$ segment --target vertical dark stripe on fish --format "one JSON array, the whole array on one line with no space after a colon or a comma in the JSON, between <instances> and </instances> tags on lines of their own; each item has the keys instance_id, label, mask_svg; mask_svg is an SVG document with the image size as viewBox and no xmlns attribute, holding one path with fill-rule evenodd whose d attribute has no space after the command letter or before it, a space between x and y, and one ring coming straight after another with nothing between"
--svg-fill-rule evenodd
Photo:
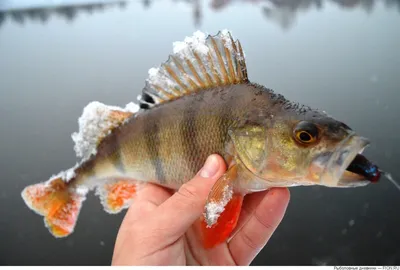
<instances>
[{"instance_id":1,"label":"vertical dark stripe on fish","mask_svg":"<svg viewBox=\"0 0 400 270\"><path fill-rule=\"evenodd\" d=\"M235 108L238 101L237 99L230 95L226 94L229 90L230 89L224 89L223 95L222 93L220 97L223 100L222 105L218 111L218 114L220 118L220 121L222 124L218 126L218 131L219 137L224 143L227 138L227 134L229 126L232 123L229 119L233 120L235 112L234 108Z\"/></svg>"},{"instance_id":2,"label":"vertical dark stripe on fish","mask_svg":"<svg viewBox=\"0 0 400 270\"><path fill-rule=\"evenodd\" d=\"M109 162L113 164L117 171L121 173L125 173L125 167L122 160L121 151L122 148L120 144L120 132L118 129L114 129L111 133L107 138L105 142L102 143L100 148L99 149L99 156L106 158L108 157Z\"/></svg>"},{"instance_id":3,"label":"vertical dark stripe on fish","mask_svg":"<svg viewBox=\"0 0 400 270\"><path fill-rule=\"evenodd\" d=\"M153 168L154 168L157 180L161 183L165 183L165 176L163 168L163 165L161 161L161 157L159 156L160 152L160 132L158 124L158 121L156 117L149 117L144 124L144 134L146 142L147 149Z\"/></svg>"},{"instance_id":4,"label":"vertical dark stripe on fish","mask_svg":"<svg viewBox=\"0 0 400 270\"><path fill-rule=\"evenodd\" d=\"M115 147L114 160L114 164L117 170L118 170L123 174L126 172L124 163L122 159L122 147L120 139L120 137L117 133L115 136Z\"/></svg>"},{"instance_id":5,"label":"vertical dark stripe on fish","mask_svg":"<svg viewBox=\"0 0 400 270\"><path fill-rule=\"evenodd\" d=\"M202 132L198 131L196 126L198 111L203 101L204 97L206 91L201 91L196 94L196 98L193 98L191 102L186 104L186 107L183 113L183 118L180 124L179 129L181 133L181 136L184 154L183 157L188 163L188 168L191 173L195 175L199 169L196 160L196 158L200 157L201 149L199 149L197 132Z\"/></svg>"}]
</instances>

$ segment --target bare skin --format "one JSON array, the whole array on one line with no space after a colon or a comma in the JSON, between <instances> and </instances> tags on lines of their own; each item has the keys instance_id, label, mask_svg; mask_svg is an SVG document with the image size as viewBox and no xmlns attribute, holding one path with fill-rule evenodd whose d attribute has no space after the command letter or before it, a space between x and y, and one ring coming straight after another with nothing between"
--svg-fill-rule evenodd
<instances>
[{"instance_id":1,"label":"bare skin","mask_svg":"<svg viewBox=\"0 0 400 270\"><path fill-rule=\"evenodd\" d=\"M198 232L200 223L198 221L202 214L205 202L208 194L216 180L225 173L226 167L224 160L219 155L210 155L207 160L205 165L193 179L183 186L173 195L167 190L158 186L149 184L139 193L137 198L128 211L121 225L115 244L112 265L249 265L255 257L266 244L281 221L283 217L290 198L288 188L273 188L268 191L251 194L245 197L236 232L229 241L210 250L204 249Z\"/></svg>"}]
</instances>

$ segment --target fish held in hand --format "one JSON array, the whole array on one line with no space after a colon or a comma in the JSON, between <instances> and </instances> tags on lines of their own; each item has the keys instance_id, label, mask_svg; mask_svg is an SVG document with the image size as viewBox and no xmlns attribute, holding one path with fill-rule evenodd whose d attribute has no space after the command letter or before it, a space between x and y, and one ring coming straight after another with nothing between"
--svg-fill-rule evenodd
<instances>
[{"instance_id":1,"label":"fish held in hand","mask_svg":"<svg viewBox=\"0 0 400 270\"><path fill-rule=\"evenodd\" d=\"M197 31L182 42L174 42L174 51L160 67L149 69L149 76L140 97L140 107L132 103L125 108L107 106L98 102L92 102L85 109L79 121L79 132L73 134L77 156L81 159L74 167L51 178L46 182L26 187L21 194L28 206L39 214L44 216L46 225L54 236L64 237L72 233L82 204L88 191L94 190L108 213L117 213L129 206L146 183L152 183L175 190L195 176L209 155L217 153L225 159L228 170L215 184L208 197L202 219L204 246L210 248L227 240L236 226L244 195L276 187L319 185L330 187L360 187L379 180L380 170L360 154L369 143L367 139L358 135L348 126L323 112L289 101L265 87L249 81L244 53L240 42L234 39L229 31L222 31L213 37Z\"/></svg>"}]
</instances>

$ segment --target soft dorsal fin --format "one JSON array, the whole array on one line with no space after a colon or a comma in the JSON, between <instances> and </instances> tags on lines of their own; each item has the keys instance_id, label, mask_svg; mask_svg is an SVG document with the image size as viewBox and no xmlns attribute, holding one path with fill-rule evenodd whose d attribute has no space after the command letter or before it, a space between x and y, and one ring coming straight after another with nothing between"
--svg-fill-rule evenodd
<instances>
[{"instance_id":1,"label":"soft dorsal fin","mask_svg":"<svg viewBox=\"0 0 400 270\"><path fill-rule=\"evenodd\" d=\"M100 142L115 128L121 125L135 113L139 108L138 104L131 103L127 104L125 108L115 106L111 106L95 101L90 103L85 107L81 116L78 121L79 125L79 131L72 134L72 138L75 143L74 149L78 157L82 158L82 162L88 159L93 155L96 154L97 148Z\"/></svg>"},{"instance_id":2,"label":"soft dorsal fin","mask_svg":"<svg viewBox=\"0 0 400 270\"><path fill-rule=\"evenodd\" d=\"M219 86L243 83L248 81L247 73L244 54L239 40L234 41L230 31L224 30L214 36L206 35L199 31L195 32L192 37L186 37L183 42L174 42L173 54L169 56L168 60L157 68L150 68L149 75L146 84L139 99L141 108L150 108L158 104L178 98L187 94L206 89Z\"/></svg>"}]
</instances>

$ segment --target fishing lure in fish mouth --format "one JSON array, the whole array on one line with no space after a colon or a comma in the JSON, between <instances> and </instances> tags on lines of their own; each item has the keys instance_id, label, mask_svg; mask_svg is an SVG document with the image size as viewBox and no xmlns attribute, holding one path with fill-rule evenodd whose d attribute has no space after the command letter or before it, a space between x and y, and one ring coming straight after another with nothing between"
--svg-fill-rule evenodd
<instances>
[{"instance_id":1,"label":"fishing lure in fish mouth","mask_svg":"<svg viewBox=\"0 0 400 270\"><path fill-rule=\"evenodd\" d=\"M73 232L82 204L89 190L95 190L105 210L110 213L117 213L129 206L146 183L152 183L175 190L194 177L209 155L217 153L225 159L228 169L211 190L204 209L204 215L200 218L205 249L211 248L227 240L236 226L244 195L275 187L287 187L303 185L321 185L329 187L357 187L376 182L380 179L381 171L360 153L370 143L367 139L356 134L350 127L320 111L288 101L282 96L263 86L249 82L244 53L240 42L234 39L229 31L225 30L212 37L198 31L181 42L175 42L173 54L160 67L149 69L149 76L139 98L139 106L131 102L124 108L93 102L85 107L79 121L79 131L72 135L77 156L80 160L75 166L52 177L45 182L28 186L22 191L22 198L31 209L43 216L49 230L55 237L65 237Z\"/></svg>"}]
</instances>

